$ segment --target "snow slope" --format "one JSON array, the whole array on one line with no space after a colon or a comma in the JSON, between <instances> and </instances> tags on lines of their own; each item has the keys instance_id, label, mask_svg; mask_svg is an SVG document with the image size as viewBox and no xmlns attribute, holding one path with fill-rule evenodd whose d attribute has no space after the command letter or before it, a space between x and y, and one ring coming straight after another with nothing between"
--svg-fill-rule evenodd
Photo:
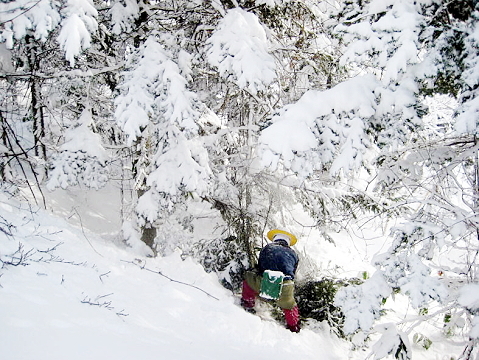
<instances>
[{"instance_id":1,"label":"snow slope","mask_svg":"<svg viewBox=\"0 0 479 360\"><path fill-rule=\"evenodd\" d=\"M291 333L280 324L245 312L238 304L239 297L221 286L216 275L206 273L201 266L190 258L182 259L177 251L166 257L151 258L143 255L148 253L141 242L132 248L111 237L116 222L98 215L108 213L90 206L87 198L62 196L52 203L56 215L13 200L0 191L0 360L137 360L160 359L172 360L195 359L223 360L248 359L302 360L371 359L371 350L380 345L377 334L355 351L351 351L351 343L338 339L329 332L327 325L314 322L305 325L299 334ZM386 245L382 238L364 234L359 237L336 234L338 246L318 241L318 235L306 229L300 236L301 240L295 247L303 261L299 276L308 276L307 272L315 268L319 275L352 277L362 270L370 271L369 258ZM419 344L412 344L415 360L440 360L449 359L461 353L464 344L444 337L441 322L416 329L433 341L428 351ZM404 322L401 329L405 332L413 319L418 319L416 311L410 308L403 295L387 301L388 315L381 320L383 324ZM114 209L112 197L98 194L96 206ZM361 340L354 338L353 343L361 344Z\"/></svg>"},{"instance_id":2,"label":"snow slope","mask_svg":"<svg viewBox=\"0 0 479 360\"><path fill-rule=\"evenodd\" d=\"M176 252L165 258L148 258L141 255L141 248L135 250L102 238L38 209L34 210L0 194L0 359L5 360L40 360L177 359L302 359L344 359L349 351L347 344L335 338L319 325L312 329L304 329L298 334L291 333L276 322L263 320L242 310L237 304L237 298L219 284L215 275L205 273L201 266L190 259L182 260Z\"/></svg>"}]
</instances>

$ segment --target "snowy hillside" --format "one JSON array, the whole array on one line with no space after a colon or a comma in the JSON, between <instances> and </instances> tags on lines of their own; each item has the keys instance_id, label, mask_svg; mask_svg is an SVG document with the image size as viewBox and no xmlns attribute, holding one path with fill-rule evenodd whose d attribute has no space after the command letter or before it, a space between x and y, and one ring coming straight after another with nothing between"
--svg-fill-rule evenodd
<instances>
[{"instance_id":1,"label":"snowy hillside","mask_svg":"<svg viewBox=\"0 0 479 360\"><path fill-rule=\"evenodd\" d=\"M164 258L147 258L122 245L106 241L84 229L73 227L64 221L39 210L34 210L14 201L2 198L0 202L0 257L2 266L0 272L0 359L8 360L142 359L294 359L344 359L349 346L331 335L319 325L295 335L273 321L268 321L247 313L237 305L237 298L219 284L216 275L205 273L201 267L190 259L182 260L177 253Z\"/></svg>"},{"instance_id":2,"label":"snowy hillside","mask_svg":"<svg viewBox=\"0 0 479 360\"><path fill-rule=\"evenodd\" d=\"M263 313L263 319L245 312L238 304L238 296L220 286L216 275L206 273L201 266L189 258L182 259L177 251L166 257L153 258L144 256L146 252L141 243L133 248L94 233L83 227L73 225L60 218L1 195L0 202L0 359L5 360L93 360L168 359L172 360L193 359L305 359L367 359L374 344L376 353L382 344L375 338L353 351L350 342L339 339L330 333L327 325L314 322L306 323L299 334L292 333ZM318 244L305 235L298 244L299 254L307 252L318 260L319 272L330 272L351 277L354 268L367 270L365 261L373 252L357 240L344 247L337 248L331 244ZM423 329L434 342L428 350L414 343L414 359L442 359L445 354L457 354L461 348L439 336L440 328L429 327ZM82 217L91 228L99 225L91 223L96 214L84 212ZM383 322L405 318L408 314L392 312ZM108 230L109 219L103 219ZM84 211L85 204L76 203ZM340 242L348 243L345 236ZM260 304L260 312L265 308ZM357 337L352 340L359 343Z\"/></svg>"},{"instance_id":3,"label":"snowy hillside","mask_svg":"<svg viewBox=\"0 0 479 360\"><path fill-rule=\"evenodd\" d=\"M240 0L108 1L0 0L0 360L217 359L479 360L479 51L479 0ZM237 288L244 269L256 263L257 250L267 243L265 234L273 228L285 228L300 239L294 247L300 260L295 276L297 302L304 317L318 317L303 322L300 334L289 333L261 304L258 317L240 309L238 296L219 284Z\"/></svg>"}]
</instances>

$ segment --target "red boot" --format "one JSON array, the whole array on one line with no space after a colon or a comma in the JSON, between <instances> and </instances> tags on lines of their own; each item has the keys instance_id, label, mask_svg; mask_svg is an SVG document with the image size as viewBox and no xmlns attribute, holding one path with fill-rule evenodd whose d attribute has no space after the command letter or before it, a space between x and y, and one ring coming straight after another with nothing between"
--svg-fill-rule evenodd
<instances>
[{"instance_id":1,"label":"red boot","mask_svg":"<svg viewBox=\"0 0 479 360\"><path fill-rule=\"evenodd\" d=\"M295 308L289 309L283 309L284 314L286 322L286 327L291 331L297 333L300 331L300 323L299 310L297 306L293 307Z\"/></svg>"},{"instance_id":2,"label":"red boot","mask_svg":"<svg viewBox=\"0 0 479 360\"><path fill-rule=\"evenodd\" d=\"M254 308L255 304L255 301L257 294L248 284L245 279L242 284L242 291L241 306L247 311L253 313L255 312Z\"/></svg>"}]
</instances>

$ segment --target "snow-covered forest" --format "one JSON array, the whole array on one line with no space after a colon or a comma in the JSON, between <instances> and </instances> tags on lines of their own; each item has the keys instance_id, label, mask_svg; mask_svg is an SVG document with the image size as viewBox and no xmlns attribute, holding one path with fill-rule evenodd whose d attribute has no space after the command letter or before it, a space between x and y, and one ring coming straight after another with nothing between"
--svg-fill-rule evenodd
<instances>
[{"instance_id":1,"label":"snow-covered forest","mask_svg":"<svg viewBox=\"0 0 479 360\"><path fill-rule=\"evenodd\" d=\"M163 359L224 358L239 346L251 348L230 358L262 358L273 352L274 358L323 359L479 359L479 3L475 0L157 0L1 0L0 7L0 309L0 351L6 359L113 359L153 358L168 348ZM279 322L244 313L236 302L243 271L254 265L268 229L284 228L297 235L300 264L296 287L329 284L319 306L309 294L302 297L312 311L303 314L304 331L299 334L284 333ZM37 322L50 323L68 345L92 324L96 330L84 341L99 342L101 323L91 309L115 315L122 323L102 322L118 336L107 336L108 347L128 339L116 352L72 353L68 346L46 353L49 331L37 326L36 354L25 350L22 332ZM91 284L95 281L105 284L110 276L108 295L126 286L118 305ZM182 351L182 338L194 343L204 331L205 345ZM67 295L88 285L90 292L79 295L80 302ZM159 297L163 313L155 313L153 298ZM181 292L171 284L196 284ZM275 337L273 343L255 339L255 335ZM135 307L149 307L140 314L128 316ZM277 349L274 341L290 343L288 349ZM39 316L30 306L39 306L46 315ZM62 277L55 286L44 278ZM152 336L165 336L165 342L152 341ZM61 286L61 300L51 294ZM241 337L241 346L226 339ZM164 280L161 291L151 285ZM191 298L201 297L197 310ZM68 283L74 277L84 285Z\"/></svg>"}]
</instances>

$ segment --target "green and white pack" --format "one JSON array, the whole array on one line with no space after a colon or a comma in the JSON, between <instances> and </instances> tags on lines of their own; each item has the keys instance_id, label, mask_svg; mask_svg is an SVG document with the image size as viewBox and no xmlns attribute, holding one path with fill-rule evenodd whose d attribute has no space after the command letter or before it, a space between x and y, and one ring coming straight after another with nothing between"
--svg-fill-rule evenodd
<instances>
[{"instance_id":1,"label":"green and white pack","mask_svg":"<svg viewBox=\"0 0 479 360\"><path fill-rule=\"evenodd\" d=\"M285 276L282 272L278 271L269 270L265 270L263 274L259 296L265 299L270 300L278 300L281 294L283 282Z\"/></svg>"}]
</instances>

